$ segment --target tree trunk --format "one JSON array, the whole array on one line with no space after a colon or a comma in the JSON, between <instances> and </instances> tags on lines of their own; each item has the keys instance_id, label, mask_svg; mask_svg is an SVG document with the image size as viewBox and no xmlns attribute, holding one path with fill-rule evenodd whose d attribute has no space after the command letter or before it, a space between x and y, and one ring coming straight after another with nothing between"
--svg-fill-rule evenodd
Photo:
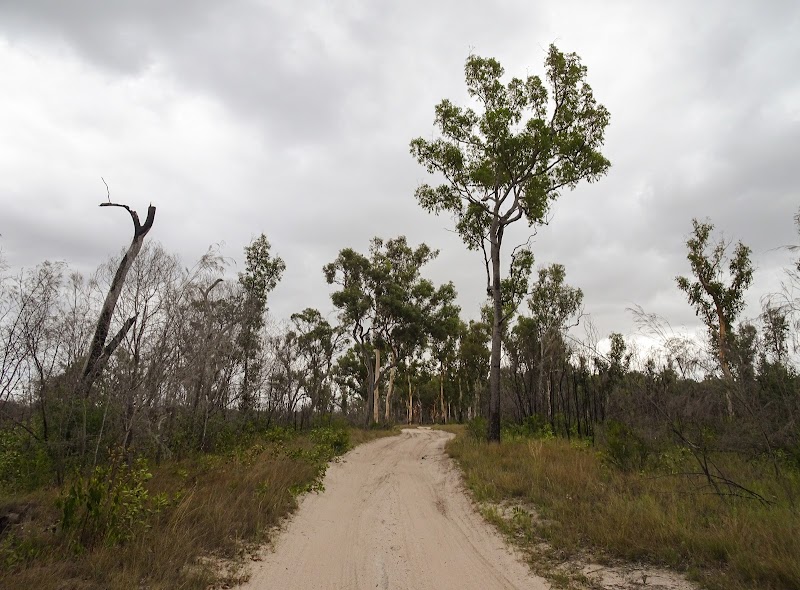
<instances>
[{"instance_id":1,"label":"tree trunk","mask_svg":"<svg viewBox=\"0 0 800 590\"><path fill-rule=\"evenodd\" d=\"M729 388L733 385L733 377L727 357L728 339L728 330L727 323L722 313L721 307L717 304L717 311L719 323L718 342L718 356L723 374L727 382L724 391L727 406L728 418L734 418L734 411L731 393Z\"/></svg>"},{"instance_id":2,"label":"tree trunk","mask_svg":"<svg viewBox=\"0 0 800 590\"><path fill-rule=\"evenodd\" d=\"M408 424L413 424L413 394L410 371L407 376L408 388Z\"/></svg>"},{"instance_id":3,"label":"tree trunk","mask_svg":"<svg viewBox=\"0 0 800 590\"><path fill-rule=\"evenodd\" d=\"M544 342L546 337L544 332L542 332L539 338L539 359L537 375L537 383L538 395L540 395L545 402L547 410L547 418L552 425L553 415L552 401L549 395L546 395L544 381L544 370L545 366L544 355Z\"/></svg>"},{"instance_id":4,"label":"tree trunk","mask_svg":"<svg viewBox=\"0 0 800 590\"><path fill-rule=\"evenodd\" d=\"M136 320L136 316L128 319L117 334L106 344L107 339L115 308L128 272L141 249L145 237L152 227L156 210L154 206L150 205L145 223L141 225L139 221L138 214L126 205L111 203L103 203L99 206L113 206L125 208L130 214L134 224L134 234L131 244L120 262L103 305L82 374L80 390L84 397L88 395L95 381L102 373L110 357L114 352Z\"/></svg>"},{"instance_id":5,"label":"tree trunk","mask_svg":"<svg viewBox=\"0 0 800 590\"><path fill-rule=\"evenodd\" d=\"M445 372L443 362L440 365L440 404L441 418L444 423L448 422L447 421L447 415L445 410L444 395L444 378Z\"/></svg>"},{"instance_id":6,"label":"tree trunk","mask_svg":"<svg viewBox=\"0 0 800 590\"><path fill-rule=\"evenodd\" d=\"M490 368L490 390L488 430L487 437L490 442L500 442L500 379L501 357L502 323L503 313L502 308L500 274L500 238L501 228L496 227L498 222L494 222L491 233L491 250L492 282L491 289L493 301L493 314L492 337Z\"/></svg>"},{"instance_id":7,"label":"tree trunk","mask_svg":"<svg viewBox=\"0 0 800 590\"><path fill-rule=\"evenodd\" d=\"M393 393L395 376L396 374L396 366L394 366L395 358L394 352L390 352L390 359L392 366L390 370L385 402L385 421L388 425L390 421L391 405L391 398Z\"/></svg>"},{"instance_id":8,"label":"tree trunk","mask_svg":"<svg viewBox=\"0 0 800 590\"><path fill-rule=\"evenodd\" d=\"M377 378L367 350L366 345L363 341L356 338L360 348L363 362L367 373L366 385L367 387L367 396L364 417L364 424L365 428L369 428L372 421L375 392L375 385Z\"/></svg>"},{"instance_id":9,"label":"tree trunk","mask_svg":"<svg viewBox=\"0 0 800 590\"><path fill-rule=\"evenodd\" d=\"M458 422L463 423L463 399L462 380L459 374L458 381L458 390L459 394L458 401L458 414L457 418Z\"/></svg>"},{"instance_id":10,"label":"tree trunk","mask_svg":"<svg viewBox=\"0 0 800 590\"><path fill-rule=\"evenodd\" d=\"M373 398L373 423L378 423L380 418L380 391L378 385L381 367L380 362L380 350L376 348L375 351L375 366L374 375Z\"/></svg>"}]
</instances>

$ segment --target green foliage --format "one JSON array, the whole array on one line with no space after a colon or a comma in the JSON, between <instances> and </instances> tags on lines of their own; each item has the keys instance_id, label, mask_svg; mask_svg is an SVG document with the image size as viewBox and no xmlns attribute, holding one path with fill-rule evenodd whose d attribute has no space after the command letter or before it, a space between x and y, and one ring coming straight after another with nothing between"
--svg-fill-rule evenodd
<instances>
[{"instance_id":1,"label":"green foliage","mask_svg":"<svg viewBox=\"0 0 800 590\"><path fill-rule=\"evenodd\" d=\"M343 354L338 357L333 368L333 380L339 387L342 395L343 411L347 408L347 403L348 399L353 397L367 399L366 382L368 377L364 363L360 357L360 351L356 348L350 348Z\"/></svg>"},{"instance_id":2,"label":"green foliage","mask_svg":"<svg viewBox=\"0 0 800 590\"><path fill-rule=\"evenodd\" d=\"M454 306L455 290L451 282L436 289L432 283L420 276L422 266L434 259L439 254L424 244L412 249L404 236L388 240L373 238L368 257L348 248L341 250L337 259L323 268L328 283L341 287L331 295L333 304L339 309L343 324L351 326L358 341L369 336L374 344L388 347L395 351L397 362L424 340L434 324L432 320L444 309L455 309L456 320L458 308Z\"/></svg>"},{"instance_id":3,"label":"green foliage","mask_svg":"<svg viewBox=\"0 0 800 590\"><path fill-rule=\"evenodd\" d=\"M342 325L347 326L355 341L356 350L337 367L344 384L352 391L353 380L358 374L365 379L364 393L366 401L365 422L367 426L372 418L375 387L387 370L398 366L430 339L439 339L457 329L459 308L454 304L456 293L452 282L436 288L431 281L421 277L421 267L439 254L423 243L415 248L409 246L405 237L401 236L387 241L376 237L372 240L368 257L349 248L341 250L337 258L322 269L328 283L338 285L339 289L331 294L332 303L337 307ZM376 371L374 358L381 353L381 368ZM364 366L364 373L358 365L357 359Z\"/></svg>"},{"instance_id":4,"label":"green foliage","mask_svg":"<svg viewBox=\"0 0 800 590\"><path fill-rule=\"evenodd\" d=\"M265 234L261 234L258 238L254 239L245 249L246 263L245 272L239 274L239 281L243 285L249 296L253 298L260 303L262 307L266 305L267 294L275 288L280 280L286 267L285 262L278 256L273 256L271 252L271 245Z\"/></svg>"},{"instance_id":5,"label":"green foliage","mask_svg":"<svg viewBox=\"0 0 800 590\"><path fill-rule=\"evenodd\" d=\"M462 108L445 99L435 107L435 123L442 135L432 142L419 137L411 142L411 154L431 173L442 173L448 182L436 188L424 184L416 190L417 199L424 208L435 213L446 211L455 214L457 230L470 248L479 248L493 220L508 224L524 216L530 224L543 222L552 201L563 187L574 187L580 179L595 180L605 173L610 164L599 151L609 119L608 110L596 103L589 85L585 82L586 70L576 54L564 54L551 44L546 61L546 78L553 91L550 96L540 77L514 78L505 85L500 81L505 71L496 60L471 55L465 63L465 78L469 95L479 103L483 110L480 114L469 107ZM510 213L496 211L492 206L505 204ZM549 100L553 101L553 110L548 113Z\"/></svg>"},{"instance_id":6,"label":"green foliage","mask_svg":"<svg viewBox=\"0 0 800 590\"><path fill-rule=\"evenodd\" d=\"M512 255L509 271L509 275L501 280L501 304L505 320L503 323L505 327L509 318L513 316L523 299L529 292L529 282L534 262L533 253L527 248L518 248Z\"/></svg>"},{"instance_id":7,"label":"green foliage","mask_svg":"<svg viewBox=\"0 0 800 590\"><path fill-rule=\"evenodd\" d=\"M75 549L87 549L100 544L111 546L131 540L138 532L147 528L151 516L163 510L169 503L166 496L161 494L151 497L145 485L152 476L144 459L137 459L131 467L118 458L111 466L97 466L89 476L77 476L58 500L61 511L60 529L69 537Z\"/></svg>"},{"instance_id":8,"label":"green foliage","mask_svg":"<svg viewBox=\"0 0 800 590\"><path fill-rule=\"evenodd\" d=\"M533 286L528 303L532 316L541 338L548 334L566 331L570 327L571 319L575 319L579 314L583 300L583 293L581 289L573 287L565 283L565 267L560 264L554 264L539 270L537 282Z\"/></svg>"},{"instance_id":9,"label":"green foliage","mask_svg":"<svg viewBox=\"0 0 800 590\"><path fill-rule=\"evenodd\" d=\"M313 408L318 411L329 409L333 396L331 384L331 375L335 358L345 347L344 329L340 326L333 327L316 309L306 308L301 312L292 314L291 320L295 327L297 352L303 366L298 378L304 390L311 400Z\"/></svg>"},{"instance_id":10,"label":"green foliage","mask_svg":"<svg viewBox=\"0 0 800 590\"><path fill-rule=\"evenodd\" d=\"M311 440L317 445L323 448L330 450L331 457L343 454L350 448L350 439L348 429L331 426L326 427L318 428L312 431L310 435Z\"/></svg>"},{"instance_id":11,"label":"green foliage","mask_svg":"<svg viewBox=\"0 0 800 590\"><path fill-rule=\"evenodd\" d=\"M645 441L628 426L618 421L610 420L604 426L606 453L613 464L625 471L643 470L651 451Z\"/></svg>"},{"instance_id":12,"label":"green foliage","mask_svg":"<svg viewBox=\"0 0 800 590\"><path fill-rule=\"evenodd\" d=\"M244 272L239 274L239 281L244 290L244 297L241 322L242 326L237 338L239 353L244 360L244 377L241 390L240 409L247 414L254 406L254 385L258 380L261 367L256 358L261 346L259 332L263 325L268 295L278 284L286 268L284 261L278 256L272 256L271 245L265 234L261 234L245 248L246 263Z\"/></svg>"},{"instance_id":13,"label":"green foliage","mask_svg":"<svg viewBox=\"0 0 800 590\"><path fill-rule=\"evenodd\" d=\"M480 415L467 422L467 432L470 437L475 440L485 440L488 426L486 419Z\"/></svg>"},{"instance_id":14,"label":"green foliage","mask_svg":"<svg viewBox=\"0 0 800 590\"><path fill-rule=\"evenodd\" d=\"M530 438L535 439L549 440L555 437L552 426L541 416L534 414L533 416L529 416L519 423L507 422L503 425L503 438L509 440ZM563 417L556 415L556 422L563 421Z\"/></svg>"},{"instance_id":15,"label":"green foliage","mask_svg":"<svg viewBox=\"0 0 800 590\"><path fill-rule=\"evenodd\" d=\"M11 570L24 566L36 560L45 554L47 550L47 545L40 537L21 537L13 533L0 537L0 569Z\"/></svg>"},{"instance_id":16,"label":"green foliage","mask_svg":"<svg viewBox=\"0 0 800 590\"><path fill-rule=\"evenodd\" d=\"M33 490L43 485L52 479L52 463L46 451L45 447L26 433L18 429L9 428L0 430L0 491L15 492Z\"/></svg>"},{"instance_id":17,"label":"green foliage","mask_svg":"<svg viewBox=\"0 0 800 590\"><path fill-rule=\"evenodd\" d=\"M349 432L344 426L334 424L313 429L308 436L312 444L311 448L301 447L292 448L287 450L287 455L292 458L307 462L315 468L315 475L312 479L293 486L289 489L293 495L299 495L304 493L324 491L323 479L330 461L345 453L351 447Z\"/></svg>"},{"instance_id":18,"label":"green foliage","mask_svg":"<svg viewBox=\"0 0 800 590\"><path fill-rule=\"evenodd\" d=\"M732 326L745 305L744 296L753 279L753 268L750 259L751 249L740 242L737 243L731 256L728 255L729 244L723 240L711 244L710 239L714 226L710 223L703 223L693 218L693 231L686 243L688 251L687 255L695 280L680 276L676 277L676 282L680 290L685 292L689 302L707 326L713 347L719 352L723 371L729 373L725 358L725 354L732 345Z\"/></svg>"},{"instance_id":19,"label":"green foliage","mask_svg":"<svg viewBox=\"0 0 800 590\"><path fill-rule=\"evenodd\" d=\"M600 152L609 118L607 109L595 101L591 88L586 81L586 70L575 53L564 54L551 44L545 62L546 78L552 90L549 94L541 77L513 78L506 84L500 81L505 72L497 60L470 55L465 62L465 77L468 94L479 106L480 113L469 107L460 107L445 99L435 107L435 121L441 135L433 141L418 137L410 142L411 155L430 173L444 177L445 183L435 187L425 183L414 194L422 208L436 214L445 212L453 215L456 230L469 249L483 251L486 268L487 292L492 299L492 360L490 364L490 404L489 437L500 441L500 348L505 329L527 287L533 256L527 248L516 251L508 278L502 278L500 265L503 237L508 226L523 219L530 225L545 224L550 206L564 188L572 189L582 180L595 181L606 173L611 163Z\"/></svg>"},{"instance_id":20,"label":"green foliage","mask_svg":"<svg viewBox=\"0 0 800 590\"><path fill-rule=\"evenodd\" d=\"M789 351L790 324L787 310L781 307L768 304L765 307L762 315L763 321L763 339L765 351L765 355L772 363L780 365L784 364L788 356Z\"/></svg>"}]
</instances>

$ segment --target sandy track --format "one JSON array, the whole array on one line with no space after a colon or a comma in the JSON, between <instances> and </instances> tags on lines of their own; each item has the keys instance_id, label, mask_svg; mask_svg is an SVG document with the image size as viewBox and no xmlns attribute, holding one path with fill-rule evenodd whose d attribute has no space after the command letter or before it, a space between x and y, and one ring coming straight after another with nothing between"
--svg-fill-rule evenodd
<instances>
[{"instance_id":1,"label":"sandy track","mask_svg":"<svg viewBox=\"0 0 800 590\"><path fill-rule=\"evenodd\" d=\"M434 590L546 589L550 587L545 581L530 574L527 566L514 556L495 530L483 521L464 494L459 473L444 453L444 444L453 435L440 431L418 429L402 431L401 436L381 439L359 446L329 468L325 481L325 492L305 497L298 511L277 538L272 548L265 549L261 562L255 563L251 578L245 589L316 590Z\"/></svg>"}]
</instances>

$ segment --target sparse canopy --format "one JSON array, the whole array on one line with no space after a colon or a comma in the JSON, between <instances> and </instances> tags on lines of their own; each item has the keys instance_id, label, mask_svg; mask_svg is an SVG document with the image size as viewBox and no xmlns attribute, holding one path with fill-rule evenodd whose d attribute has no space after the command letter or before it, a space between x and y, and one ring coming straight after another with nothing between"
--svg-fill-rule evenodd
<instances>
[{"instance_id":1,"label":"sparse canopy","mask_svg":"<svg viewBox=\"0 0 800 590\"><path fill-rule=\"evenodd\" d=\"M564 332L569 328L577 324L581 314L583 298L582 289L573 287L565 283L565 267L560 264L554 264L538 271L538 279L533 287L528 304L540 334L553 331Z\"/></svg>"},{"instance_id":2,"label":"sparse canopy","mask_svg":"<svg viewBox=\"0 0 800 590\"><path fill-rule=\"evenodd\" d=\"M262 234L245 247L246 264L244 272L239 274L239 280L249 296L263 308L265 308L267 295L277 286L286 268L285 262L278 256L273 256L271 252L271 245L266 235Z\"/></svg>"},{"instance_id":3,"label":"sparse canopy","mask_svg":"<svg viewBox=\"0 0 800 590\"><path fill-rule=\"evenodd\" d=\"M506 84L500 81L505 71L495 59L471 56L466 60L465 75L468 93L478 109L457 106L445 99L435 107L435 123L442 136L431 141L419 137L411 142L411 153L430 173L441 175L446 182L437 186L424 184L417 189L416 196L421 206L433 213L447 212L454 216L456 229L470 250L483 250L487 277L487 290L493 301L492 349L489 440L500 440L499 400L501 339L504 326L510 316L506 305L515 297L505 292L519 282L502 282L500 269L500 254L505 227L524 218L530 226L545 223L549 207L563 188L573 188L582 180L594 181L607 172L610 163L600 152L609 118L609 112L595 101L591 87L585 82L586 70L575 53L564 54L551 44L545 63L547 87L539 76L512 79ZM529 252L519 260L533 262Z\"/></svg>"},{"instance_id":4,"label":"sparse canopy","mask_svg":"<svg viewBox=\"0 0 800 590\"><path fill-rule=\"evenodd\" d=\"M677 286L686 293L689 302L707 326L712 346L716 353L723 373L727 379L732 380L729 358L734 336L732 326L745 306L744 295L753 278L753 269L750 259L751 249L738 241L730 257L728 251L731 244L723 240L711 244L710 240L714 225L693 219L693 231L686 243L688 251L687 255L695 280L680 276L676 277ZM732 401L728 395L728 413L733 414Z\"/></svg>"},{"instance_id":5,"label":"sparse canopy","mask_svg":"<svg viewBox=\"0 0 800 590\"><path fill-rule=\"evenodd\" d=\"M263 326L268 294L275 288L281 279L286 267L284 260L271 252L271 243L263 232L245 248L245 270L239 274L239 282L244 289L243 324L238 340L244 362L244 375L241 388L241 406L243 410L251 410L254 403L254 392L252 391L261 368L255 361L255 357L260 348L259 332Z\"/></svg>"}]
</instances>

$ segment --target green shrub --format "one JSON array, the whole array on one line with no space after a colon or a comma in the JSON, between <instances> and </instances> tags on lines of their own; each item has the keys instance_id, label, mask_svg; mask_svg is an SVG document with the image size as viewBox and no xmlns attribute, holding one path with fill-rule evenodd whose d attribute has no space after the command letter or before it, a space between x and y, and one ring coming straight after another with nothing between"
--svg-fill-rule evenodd
<instances>
[{"instance_id":1,"label":"green shrub","mask_svg":"<svg viewBox=\"0 0 800 590\"><path fill-rule=\"evenodd\" d=\"M61 531L70 537L70 544L79 549L90 548L99 544L115 545L132 539L138 531L148 527L148 522L151 515L161 511L169 503L165 495L150 496L145 484L152 476L144 459L138 459L131 467L117 457L111 466L96 467L88 477L77 477L57 502L61 511Z\"/></svg>"},{"instance_id":2,"label":"green shrub","mask_svg":"<svg viewBox=\"0 0 800 590\"><path fill-rule=\"evenodd\" d=\"M0 433L0 490L11 492L29 491L38 488L52 479L52 465L45 448L28 434L16 429L2 429Z\"/></svg>"},{"instance_id":3,"label":"green shrub","mask_svg":"<svg viewBox=\"0 0 800 590\"><path fill-rule=\"evenodd\" d=\"M0 537L0 569L12 570L33 562L42 555L46 553L47 545L39 537L26 538L20 537L12 533Z\"/></svg>"},{"instance_id":4,"label":"green shrub","mask_svg":"<svg viewBox=\"0 0 800 590\"><path fill-rule=\"evenodd\" d=\"M467 422L467 432L470 437L476 440L486 440L488 429L488 423L486 419L480 415Z\"/></svg>"},{"instance_id":5,"label":"green shrub","mask_svg":"<svg viewBox=\"0 0 800 590\"><path fill-rule=\"evenodd\" d=\"M312 431L310 435L311 440L316 444L330 448L334 456L345 453L350 447L350 439L348 430L334 426L324 426L326 427L317 428Z\"/></svg>"},{"instance_id":6,"label":"green shrub","mask_svg":"<svg viewBox=\"0 0 800 590\"><path fill-rule=\"evenodd\" d=\"M624 471L631 471L644 469L650 450L645 441L640 437L628 426L620 422L609 420L605 426L604 432L607 455L613 464Z\"/></svg>"}]
</instances>

